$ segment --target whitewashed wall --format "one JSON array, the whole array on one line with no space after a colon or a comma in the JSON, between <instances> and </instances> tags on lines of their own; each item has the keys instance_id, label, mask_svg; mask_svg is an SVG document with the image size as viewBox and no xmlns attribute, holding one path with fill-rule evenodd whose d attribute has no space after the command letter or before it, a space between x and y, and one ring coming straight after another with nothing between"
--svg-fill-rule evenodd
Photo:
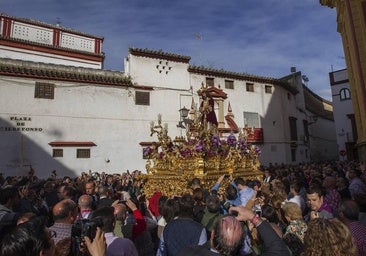
<instances>
[{"instance_id":1,"label":"whitewashed wall","mask_svg":"<svg viewBox=\"0 0 366 256\"><path fill-rule=\"evenodd\" d=\"M102 64L101 62L86 60L64 56L60 55L28 50L23 49L21 50L6 46L0 45L0 56L3 58L15 59L29 61L40 62L54 64L73 66L89 68L98 69L102 69Z\"/></svg>"},{"instance_id":2,"label":"whitewashed wall","mask_svg":"<svg viewBox=\"0 0 366 256\"><path fill-rule=\"evenodd\" d=\"M333 107L334 111L334 116L336 128L336 132L338 148L338 151L342 150L346 150L346 146L345 146L347 142L353 141L353 137L352 126L350 120L347 115L355 113L354 112L351 98L348 100L340 100L340 93L341 89L346 89L350 90L350 87L348 79L348 75L347 70L340 70L332 73L334 78L334 82L341 81L346 81L343 83L332 85L331 86Z\"/></svg>"},{"instance_id":3,"label":"whitewashed wall","mask_svg":"<svg viewBox=\"0 0 366 256\"><path fill-rule=\"evenodd\" d=\"M176 127L180 118L178 110L184 106L189 108L193 97L197 104L199 100L196 92L205 80L205 76L189 73L187 63L169 61L170 72L162 74L157 66L163 60L131 56L125 61L126 75L130 75L136 85L154 87L150 94L150 106L136 105L134 100L135 90L127 88L55 81L46 81L56 84L55 98L51 100L34 98L35 79L24 79L0 76L0 126L18 127L16 123L11 117L26 117L32 120L25 123L26 127L41 128L41 131L8 132L0 131L0 149L3 153L0 159L0 171L6 174L19 173L19 164L31 164L39 176L46 177L54 168L61 175L78 176L82 171L95 170L111 173L137 169L144 170L146 161L142 159L142 150L139 142L156 141L155 137L151 138L149 127L151 121L156 121L158 113L162 114L163 123L168 123L170 137L185 134L184 130ZM298 118L298 141L296 162L308 161L304 153L307 148L301 141L304 132L302 125L303 114L298 111L302 103L296 98L302 94L288 96L289 91L274 84L254 83L255 91L251 93L246 91L245 81L234 80L234 90L222 88L228 96L224 103L224 112L226 116L229 102L230 102L236 122L240 128L244 126L243 112L257 112L260 117L260 125L264 134L264 143L260 145L262 152L260 159L263 164L276 163L291 163L289 115ZM64 147L64 158L52 158L52 147L48 144L54 141L91 141L97 145L91 148L91 159L76 159L76 147ZM224 78L215 78L215 84L224 87ZM272 93L266 95L264 85L272 85ZM301 89L301 80L295 79L297 87ZM26 166L23 171L28 171Z\"/></svg>"}]
</instances>

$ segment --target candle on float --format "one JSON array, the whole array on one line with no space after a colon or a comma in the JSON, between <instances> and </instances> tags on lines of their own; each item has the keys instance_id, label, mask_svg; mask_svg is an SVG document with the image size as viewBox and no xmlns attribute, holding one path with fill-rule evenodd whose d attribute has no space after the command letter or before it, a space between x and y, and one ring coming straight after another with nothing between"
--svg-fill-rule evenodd
<instances>
[{"instance_id":1,"label":"candle on float","mask_svg":"<svg viewBox=\"0 0 366 256\"><path fill-rule=\"evenodd\" d=\"M162 115L160 114L158 114L158 121L160 124L162 117Z\"/></svg>"}]
</instances>

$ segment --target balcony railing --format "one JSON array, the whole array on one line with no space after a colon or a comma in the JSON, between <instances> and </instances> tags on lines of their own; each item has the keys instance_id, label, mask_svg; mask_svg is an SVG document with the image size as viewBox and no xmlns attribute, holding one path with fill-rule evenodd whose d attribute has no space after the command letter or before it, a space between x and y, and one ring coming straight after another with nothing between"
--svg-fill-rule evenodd
<instances>
[{"instance_id":1,"label":"balcony railing","mask_svg":"<svg viewBox=\"0 0 366 256\"><path fill-rule=\"evenodd\" d=\"M248 136L247 138L247 142L254 143L263 143L263 128L245 128L247 131Z\"/></svg>"}]
</instances>

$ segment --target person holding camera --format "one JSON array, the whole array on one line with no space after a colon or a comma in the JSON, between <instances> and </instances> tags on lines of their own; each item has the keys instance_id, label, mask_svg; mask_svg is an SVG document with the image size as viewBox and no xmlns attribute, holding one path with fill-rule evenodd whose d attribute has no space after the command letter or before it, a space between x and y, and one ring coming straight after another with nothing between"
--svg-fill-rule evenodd
<instances>
[{"instance_id":1,"label":"person holding camera","mask_svg":"<svg viewBox=\"0 0 366 256\"><path fill-rule=\"evenodd\" d=\"M118 203L113 205L114 211L115 217L116 215L117 224L115 227L114 231L117 236L129 238L133 241L146 230L147 226L145 219L141 212L137 207L137 205L130 199L132 198L127 198L126 201L121 201Z\"/></svg>"},{"instance_id":2,"label":"person holding camera","mask_svg":"<svg viewBox=\"0 0 366 256\"><path fill-rule=\"evenodd\" d=\"M229 208L229 213L236 215L236 220L248 222L247 223L248 226L253 225L256 227L260 236L263 241L263 248L260 255L263 256L274 256L278 255L285 256L291 256L290 252L283 240L278 236L271 226L268 221L264 220L258 215L251 210L243 206L238 206Z\"/></svg>"},{"instance_id":3,"label":"person holding camera","mask_svg":"<svg viewBox=\"0 0 366 256\"><path fill-rule=\"evenodd\" d=\"M232 175L228 174L227 174L220 176L214 186L211 188L212 194L217 194L220 199L222 202L222 206L221 211L226 215L230 206L237 206L241 205L241 201L235 184L232 180ZM221 183L227 179L230 181L225 190L225 195L221 195L218 193Z\"/></svg>"},{"instance_id":4,"label":"person holding camera","mask_svg":"<svg viewBox=\"0 0 366 256\"><path fill-rule=\"evenodd\" d=\"M112 256L116 255L123 256L138 256L137 250L134 244L131 240L126 238L122 238L115 236L113 232L116 222L114 211L113 207L106 206L95 210L92 214L91 219L99 217L102 219L103 224L101 228L102 231L105 232L104 236L105 236L107 247L107 255Z\"/></svg>"},{"instance_id":5,"label":"person holding camera","mask_svg":"<svg viewBox=\"0 0 366 256\"><path fill-rule=\"evenodd\" d=\"M46 226L45 218L35 216L20 224L7 233L1 244L0 251L0 255L5 256L21 255L36 256L40 255L45 256L72 255L78 255L73 252L70 246L71 237L65 239L69 239L69 243L64 247L62 252L58 252L54 240L56 233L48 229ZM96 256L106 256L106 244L104 234L98 227L92 241L89 237L84 237L86 247L83 248L85 255Z\"/></svg>"}]
</instances>

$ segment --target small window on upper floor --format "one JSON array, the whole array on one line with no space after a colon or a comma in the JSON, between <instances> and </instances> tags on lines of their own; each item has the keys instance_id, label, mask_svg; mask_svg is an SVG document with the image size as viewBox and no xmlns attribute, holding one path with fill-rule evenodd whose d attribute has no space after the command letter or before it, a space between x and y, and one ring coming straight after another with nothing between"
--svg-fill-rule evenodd
<instances>
[{"instance_id":1,"label":"small window on upper floor","mask_svg":"<svg viewBox=\"0 0 366 256\"><path fill-rule=\"evenodd\" d=\"M246 91L249 92L254 92L254 84L252 83L246 83Z\"/></svg>"},{"instance_id":2,"label":"small window on upper floor","mask_svg":"<svg viewBox=\"0 0 366 256\"><path fill-rule=\"evenodd\" d=\"M259 114L255 112L243 112L244 121L244 125L247 127L252 128L252 127L256 128L260 128L260 121Z\"/></svg>"},{"instance_id":3,"label":"small window on upper floor","mask_svg":"<svg viewBox=\"0 0 366 256\"><path fill-rule=\"evenodd\" d=\"M345 88L341 89L339 93L340 97L340 99L341 101L346 100L350 100L351 98L351 94L349 89Z\"/></svg>"},{"instance_id":4,"label":"small window on upper floor","mask_svg":"<svg viewBox=\"0 0 366 256\"><path fill-rule=\"evenodd\" d=\"M54 158L59 157L63 157L63 149L53 149L53 156Z\"/></svg>"},{"instance_id":5,"label":"small window on upper floor","mask_svg":"<svg viewBox=\"0 0 366 256\"><path fill-rule=\"evenodd\" d=\"M271 94L272 92L272 86L268 85L265 85L265 93Z\"/></svg>"},{"instance_id":6,"label":"small window on upper floor","mask_svg":"<svg viewBox=\"0 0 366 256\"><path fill-rule=\"evenodd\" d=\"M230 80L225 80L225 88L228 89L234 89L234 81Z\"/></svg>"},{"instance_id":7,"label":"small window on upper floor","mask_svg":"<svg viewBox=\"0 0 366 256\"><path fill-rule=\"evenodd\" d=\"M209 87L209 86L212 87L214 86L214 78L212 78L206 77L206 86Z\"/></svg>"},{"instance_id":8,"label":"small window on upper floor","mask_svg":"<svg viewBox=\"0 0 366 256\"><path fill-rule=\"evenodd\" d=\"M37 82L35 84L35 96L33 97L37 98L50 99L54 99L54 88L55 88L54 84L49 83Z\"/></svg>"},{"instance_id":9,"label":"small window on upper floor","mask_svg":"<svg viewBox=\"0 0 366 256\"><path fill-rule=\"evenodd\" d=\"M291 94L289 93L287 93L287 96L288 100L291 100Z\"/></svg>"},{"instance_id":10,"label":"small window on upper floor","mask_svg":"<svg viewBox=\"0 0 366 256\"><path fill-rule=\"evenodd\" d=\"M138 105L150 105L150 92L148 92L136 91L135 94L135 104Z\"/></svg>"},{"instance_id":11,"label":"small window on upper floor","mask_svg":"<svg viewBox=\"0 0 366 256\"><path fill-rule=\"evenodd\" d=\"M298 137L297 130L297 118L295 117L290 116L289 118L290 132L290 139L293 141L297 141Z\"/></svg>"},{"instance_id":12,"label":"small window on upper floor","mask_svg":"<svg viewBox=\"0 0 366 256\"><path fill-rule=\"evenodd\" d=\"M79 158L90 158L90 149L77 149L77 150L76 154L77 153L76 157Z\"/></svg>"}]
</instances>

